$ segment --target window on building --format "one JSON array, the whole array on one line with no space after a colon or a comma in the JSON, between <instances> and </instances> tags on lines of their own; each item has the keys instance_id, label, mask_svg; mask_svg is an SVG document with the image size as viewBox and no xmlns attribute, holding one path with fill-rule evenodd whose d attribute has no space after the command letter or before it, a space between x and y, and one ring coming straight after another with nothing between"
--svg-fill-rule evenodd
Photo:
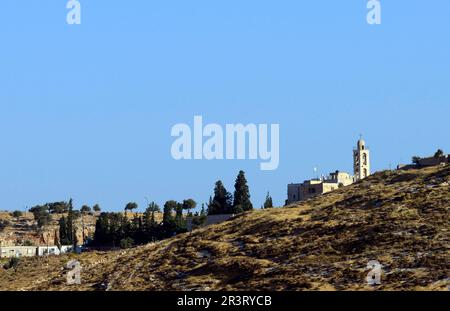
<instances>
[{"instance_id":1,"label":"window on building","mask_svg":"<svg viewBox=\"0 0 450 311\"><path fill-rule=\"evenodd\" d=\"M363 164L366 165L367 165L367 154L364 153L363 156Z\"/></svg>"},{"instance_id":2,"label":"window on building","mask_svg":"<svg viewBox=\"0 0 450 311\"><path fill-rule=\"evenodd\" d=\"M363 177L367 177L368 173L367 169L364 169L363 173Z\"/></svg>"}]
</instances>

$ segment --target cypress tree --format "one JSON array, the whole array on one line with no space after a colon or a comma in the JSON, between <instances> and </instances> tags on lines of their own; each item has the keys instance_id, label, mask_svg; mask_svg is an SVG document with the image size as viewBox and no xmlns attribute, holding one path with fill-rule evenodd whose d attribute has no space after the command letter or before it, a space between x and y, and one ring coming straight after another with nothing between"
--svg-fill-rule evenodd
<instances>
[{"instance_id":1,"label":"cypress tree","mask_svg":"<svg viewBox=\"0 0 450 311\"><path fill-rule=\"evenodd\" d=\"M269 193L268 191L265 201L265 202L263 206L264 209L273 208L273 202L272 198Z\"/></svg>"},{"instance_id":2,"label":"cypress tree","mask_svg":"<svg viewBox=\"0 0 450 311\"><path fill-rule=\"evenodd\" d=\"M72 244L73 245L75 244L74 220L73 204L73 200L71 199L70 198L68 205L68 215L66 225L67 231L66 229L67 234L67 238L68 244Z\"/></svg>"},{"instance_id":3,"label":"cypress tree","mask_svg":"<svg viewBox=\"0 0 450 311\"><path fill-rule=\"evenodd\" d=\"M67 245L72 243L68 240L67 231L67 222L65 217L63 216L62 216L59 221L59 232L60 244L63 245Z\"/></svg>"},{"instance_id":4,"label":"cypress tree","mask_svg":"<svg viewBox=\"0 0 450 311\"><path fill-rule=\"evenodd\" d=\"M239 213L251 210L254 208L250 200L250 196L249 189L245 175L244 171L241 170L236 178L235 187L233 206L233 213Z\"/></svg>"},{"instance_id":5,"label":"cypress tree","mask_svg":"<svg viewBox=\"0 0 450 311\"><path fill-rule=\"evenodd\" d=\"M167 201L164 205L163 214L163 223L169 223L173 221L173 217L172 212L176 209L177 205L177 202L172 200L169 200L171 201Z\"/></svg>"},{"instance_id":6,"label":"cypress tree","mask_svg":"<svg viewBox=\"0 0 450 311\"><path fill-rule=\"evenodd\" d=\"M227 191L222 182L220 180L216 182L214 192L214 197L212 200L210 197L210 201L208 205L208 215L227 214L232 213L232 199L231 194Z\"/></svg>"}]
</instances>

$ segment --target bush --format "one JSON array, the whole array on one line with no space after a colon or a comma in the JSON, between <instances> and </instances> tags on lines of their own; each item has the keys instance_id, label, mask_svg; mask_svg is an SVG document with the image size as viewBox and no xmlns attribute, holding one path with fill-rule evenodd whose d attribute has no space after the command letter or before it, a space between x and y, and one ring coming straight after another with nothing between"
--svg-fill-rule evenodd
<instances>
[{"instance_id":1,"label":"bush","mask_svg":"<svg viewBox=\"0 0 450 311\"><path fill-rule=\"evenodd\" d=\"M34 243L32 241L28 240L26 240L25 242L24 240L23 246L34 246Z\"/></svg>"},{"instance_id":2,"label":"bush","mask_svg":"<svg viewBox=\"0 0 450 311\"><path fill-rule=\"evenodd\" d=\"M435 158L439 158L445 155L444 151L442 149L438 149L434 155Z\"/></svg>"},{"instance_id":3,"label":"bush","mask_svg":"<svg viewBox=\"0 0 450 311\"><path fill-rule=\"evenodd\" d=\"M5 270L12 269L17 269L17 268L20 263L20 259L16 257L12 257L3 267Z\"/></svg>"},{"instance_id":4,"label":"bush","mask_svg":"<svg viewBox=\"0 0 450 311\"><path fill-rule=\"evenodd\" d=\"M134 246L134 241L133 239L128 237L129 238L125 238L120 241L120 246L122 249L126 249L130 248Z\"/></svg>"},{"instance_id":5,"label":"bush","mask_svg":"<svg viewBox=\"0 0 450 311\"><path fill-rule=\"evenodd\" d=\"M0 220L0 232L2 232L9 224L10 226L10 222L6 220Z\"/></svg>"},{"instance_id":6,"label":"bush","mask_svg":"<svg viewBox=\"0 0 450 311\"><path fill-rule=\"evenodd\" d=\"M24 214L20 211L17 210L13 212L12 215L13 217L17 218L22 216Z\"/></svg>"}]
</instances>

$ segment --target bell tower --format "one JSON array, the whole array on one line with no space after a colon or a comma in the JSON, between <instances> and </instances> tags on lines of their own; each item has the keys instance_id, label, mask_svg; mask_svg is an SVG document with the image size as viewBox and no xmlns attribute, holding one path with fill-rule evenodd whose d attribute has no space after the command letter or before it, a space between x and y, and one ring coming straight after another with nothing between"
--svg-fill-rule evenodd
<instances>
[{"instance_id":1,"label":"bell tower","mask_svg":"<svg viewBox=\"0 0 450 311\"><path fill-rule=\"evenodd\" d=\"M370 166L370 152L366 145L364 140L360 139L357 143L357 148L353 150L354 164L354 177L355 181L361 180L371 175Z\"/></svg>"}]
</instances>

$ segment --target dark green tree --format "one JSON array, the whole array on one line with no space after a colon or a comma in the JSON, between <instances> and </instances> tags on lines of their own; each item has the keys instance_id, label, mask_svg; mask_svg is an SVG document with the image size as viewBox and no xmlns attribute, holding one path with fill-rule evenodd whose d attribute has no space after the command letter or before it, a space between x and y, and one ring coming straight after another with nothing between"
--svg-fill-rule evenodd
<instances>
[{"instance_id":1,"label":"dark green tree","mask_svg":"<svg viewBox=\"0 0 450 311\"><path fill-rule=\"evenodd\" d=\"M98 218L96 222L94 237L94 245L100 246L110 244L112 243L112 238L111 238L109 222L109 217L108 213L101 213Z\"/></svg>"},{"instance_id":2,"label":"dark green tree","mask_svg":"<svg viewBox=\"0 0 450 311\"><path fill-rule=\"evenodd\" d=\"M67 244L71 244L75 246L76 246L75 229L75 222L76 216L73 209L73 201L74 200L70 199L68 205L68 214L66 223L67 231L67 239L69 243Z\"/></svg>"},{"instance_id":3,"label":"dark green tree","mask_svg":"<svg viewBox=\"0 0 450 311\"><path fill-rule=\"evenodd\" d=\"M22 217L23 213L20 211L17 210L13 212L12 215L13 217L17 218Z\"/></svg>"},{"instance_id":4,"label":"dark green tree","mask_svg":"<svg viewBox=\"0 0 450 311\"><path fill-rule=\"evenodd\" d=\"M247 180L246 180L244 171L241 170L236 178L235 187L233 206L233 212L238 213L248 211L253 209L253 206L250 200L250 195L249 188L247 184Z\"/></svg>"},{"instance_id":5,"label":"dark green tree","mask_svg":"<svg viewBox=\"0 0 450 311\"><path fill-rule=\"evenodd\" d=\"M192 216L191 210L195 208L197 205L197 203L192 199L188 199L183 201L183 209L187 210L188 214L188 215Z\"/></svg>"},{"instance_id":6,"label":"dark green tree","mask_svg":"<svg viewBox=\"0 0 450 311\"><path fill-rule=\"evenodd\" d=\"M205 209L205 205L203 202L202 205L200 213L201 216L208 214L207 213Z\"/></svg>"},{"instance_id":7,"label":"dark green tree","mask_svg":"<svg viewBox=\"0 0 450 311\"><path fill-rule=\"evenodd\" d=\"M98 205L100 204L95 204L93 207L93 211L96 212L100 212L101 210L100 206Z\"/></svg>"},{"instance_id":8,"label":"dark green tree","mask_svg":"<svg viewBox=\"0 0 450 311\"><path fill-rule=\"evenodd\" d=\"M68 233L67 222L66 217L62 216L59 221L59 232L60 244L63 245L69 245L73 243L68 239Z\"/></svg>"},{"instance_id":9,"label":"dark green tree","mask_svg":"<svg viewBox=\"0 0 450 311\"><path fill-rule=\"evenodd\" d=\"M175 222L177 226L179 228L183 226L183 204L177 202L177 204L175 210L176 214L175 215Z\"/></svg>"},{"instance_id":10,"label":"dark green tree","mask_svg":"<svg viewBox=\"0 0 450 311\"><path fill-rule=\"evenodd\" d=\"M28 210L32 213L33 213L34 218L37 223L38 228L41 228L48 224L51 220L52 219L50 214L49 211L48 205L37 205Z\"/></svg>"},{"instance_id":11,"label":"dark green tree","mask_svg":"<svg viewBox=\"0 0 450 311\"><path fill-rule=\"evenodd\" d=\"M208 205L208 215L227 214L232 213L232 198L231 194L227 191L222 182L220 180L216 182L214 190L214 198L210 198Z\"/></svg>"},{"instance_id":12,"label":"dark green tree","mask_svg":"<svg viewBox=\"0 0 450 311\"><path fill-rule=\"evenodd\" d=\"M273 202L272 198L269 193L269 191L266 196L266 197L263 207L264 209L273 208Z\"/></svg>"},{"instance_id":13,"label":"dark green tree","mask_svg":"<svg viewBox=\"0 0 450 311\"><path fill-rule=\"evenodd\" d=\"M84 214L89 214L87 213L91 212L91 208L87 205L83 205L80 210L81 213Z\"/></svg>"},{"instance_id":14,"label":"dark green tree","mask_svg":"<svg viewBox=\"0 0 450 311\"><path fill-rule=\"evenodd\" d=\"M443 150L442 149L438 149L434 155L435 158L439 158L444 156L445 155Z\"/></svg>"},{"instance_id":15,"label":"dark green tree","mask_svg":"<svg viewBox=\"0 0 450 311\"><path fill-rule=\"evenodd\" d=\"M160 208L159 205L154 202L150 202L152 203L149 203L147 208L145 212L144 213L144 220L143 224L146 229L149 230L150 228L152 231L157 224L155 218L155 213L160 212Z\"/></svg>"},{"instance_id":16,"label":"dark green tree","mask_svg":"<svg viewBox=\"0 0 450 311\"><path fill-rule=\"evenodd\" d=\"M138 204L134 202L129 202L125 207L125 212L130 211L132 212L133 210L138 208Z\"/></svg>"},{"instance_id":17,"label":"dark green tree","mask_svg":"<svg viewBox=\"0 0 450 311\"><path fill-rule=\"evenodd\" d=\"M163 223L169 223L173 221L173 211L175 211L177 207L177 202L172 200L169 201L168 201L164 204L163 217Z\"/></svg>"}]
</instances>

